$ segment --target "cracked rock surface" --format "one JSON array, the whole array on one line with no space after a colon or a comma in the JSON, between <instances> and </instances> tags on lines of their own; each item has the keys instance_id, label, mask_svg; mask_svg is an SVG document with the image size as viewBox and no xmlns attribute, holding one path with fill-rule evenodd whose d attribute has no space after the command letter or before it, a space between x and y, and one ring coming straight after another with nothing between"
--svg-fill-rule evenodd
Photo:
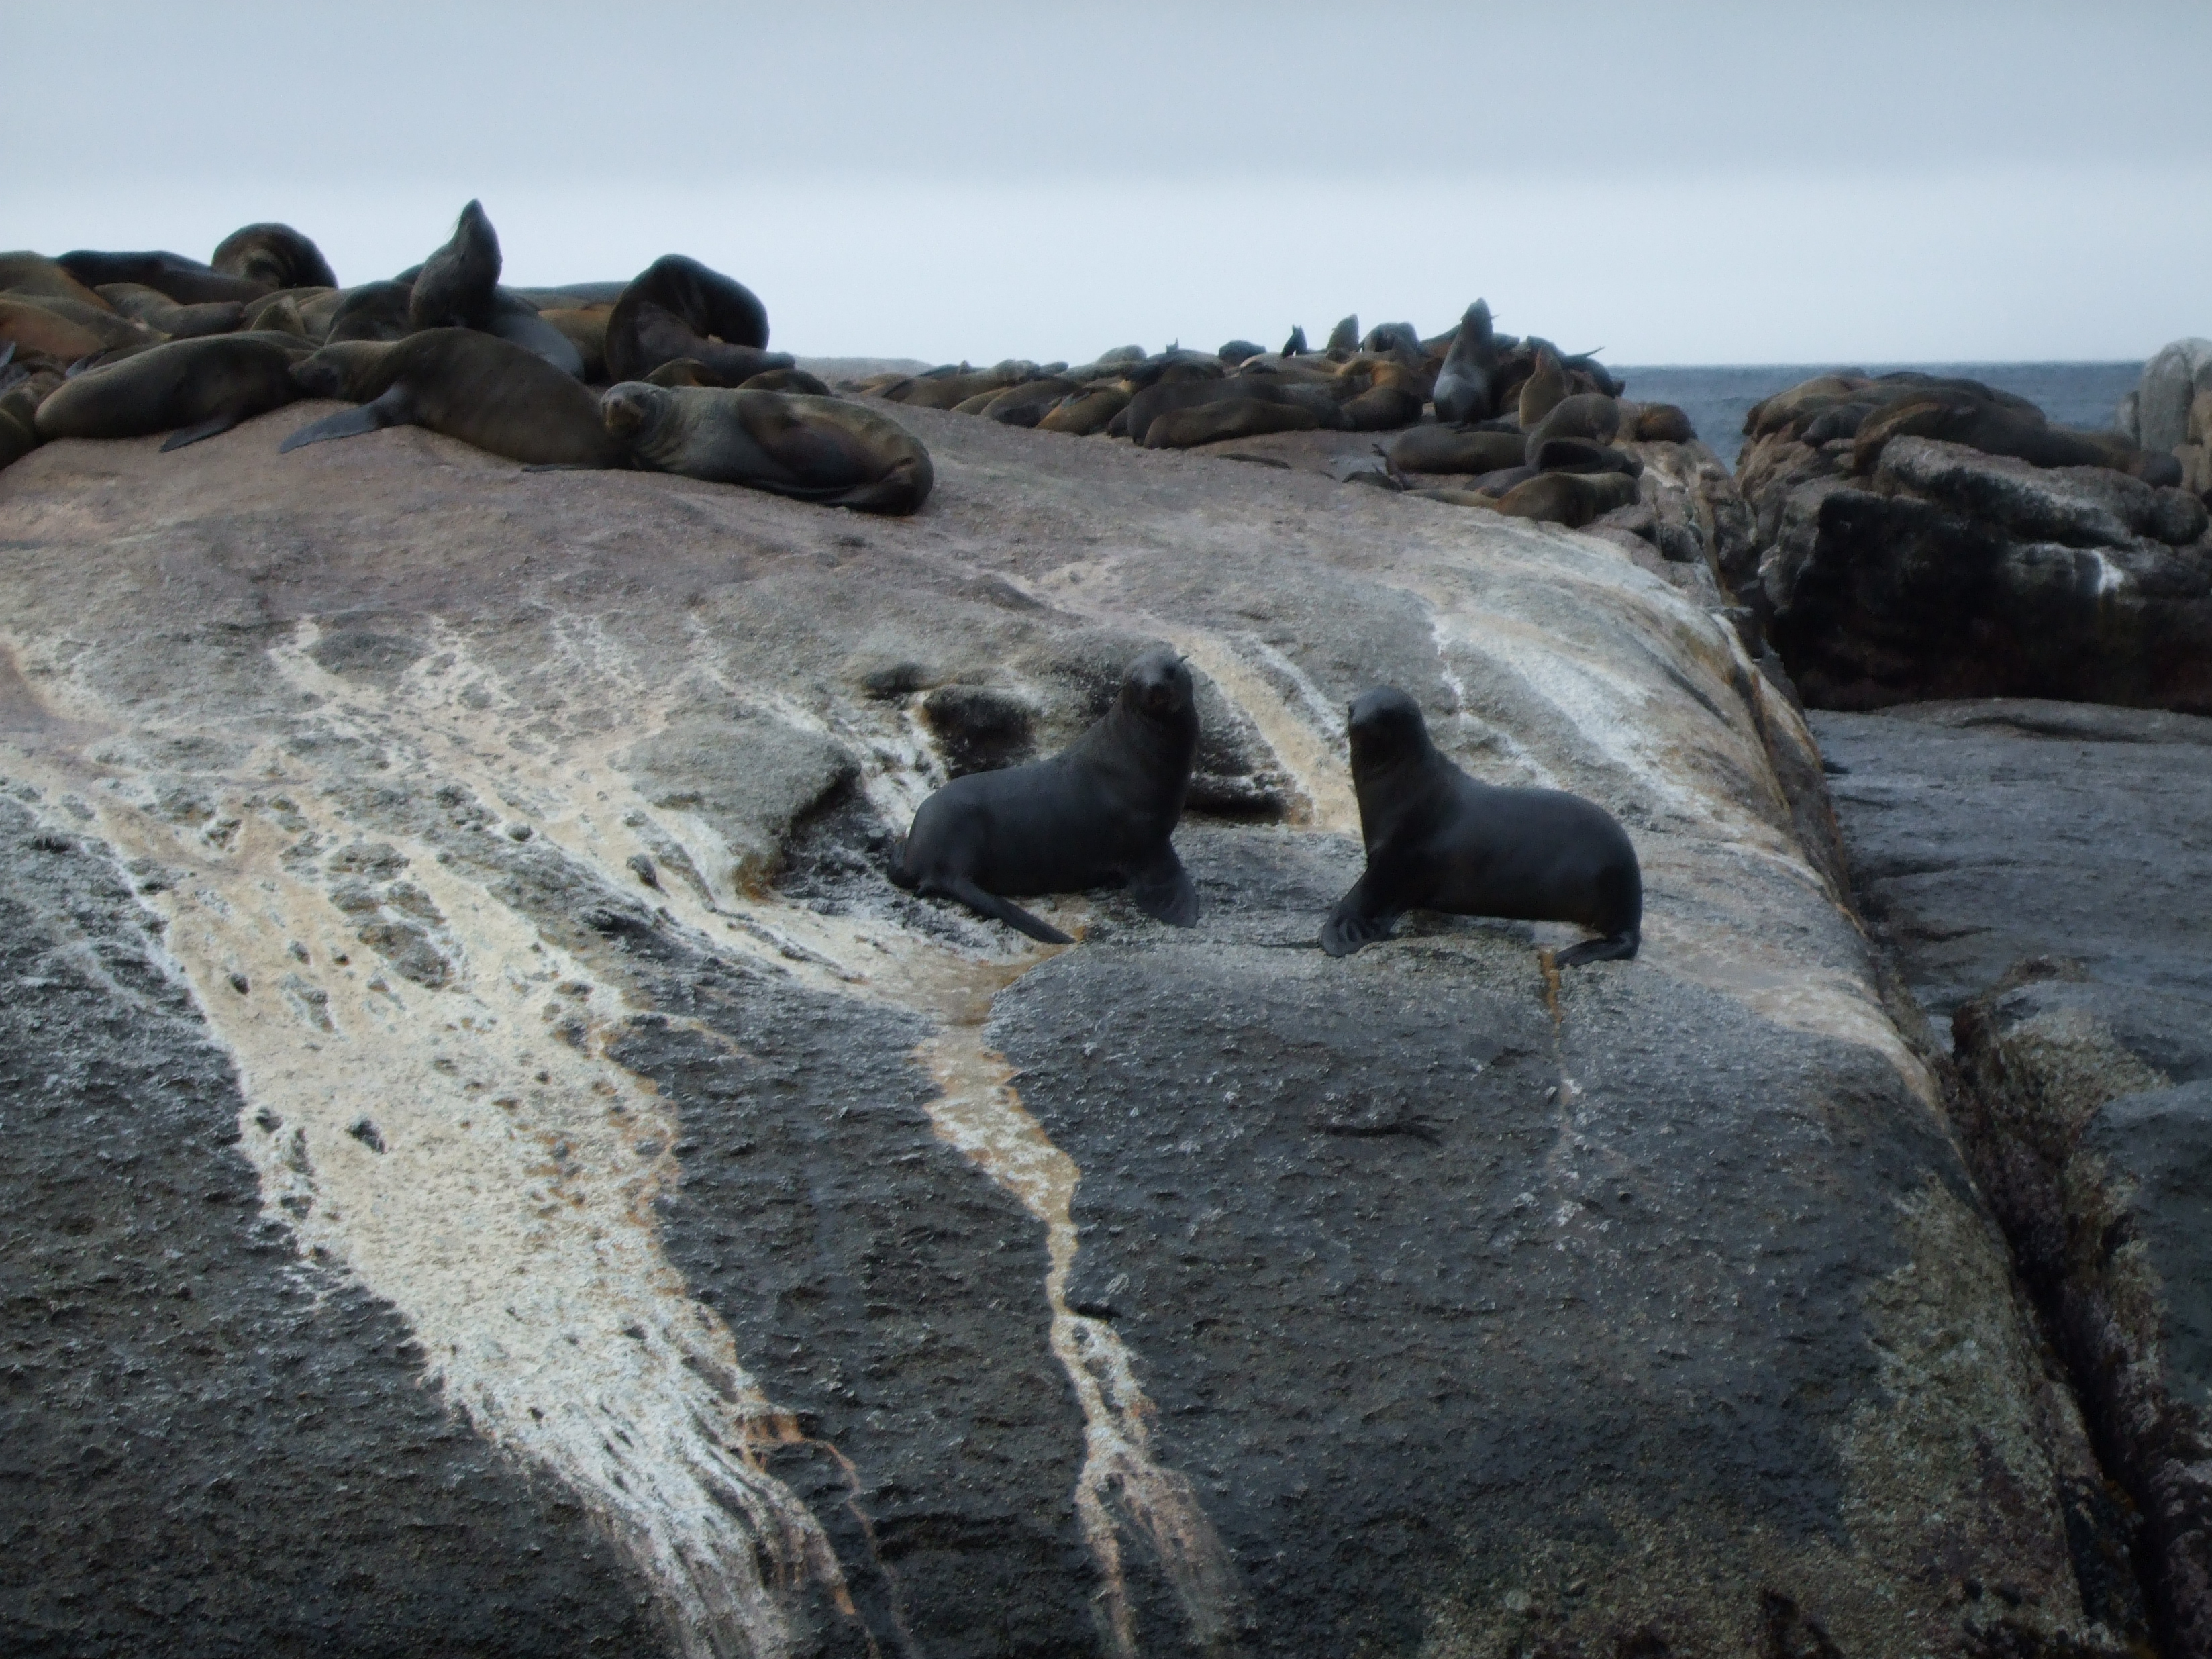
<instances>
[{"instance_id":1,"label":"cracked rock surface","mask_svg":"<svg viewBox=\"0 0 2212 1659\"><path fill-rule=\"evenodd\" d=\"M1946 1124L1919 1041L1898 1027L1843 891L1811 736L1723 618L1628 547L1281 468L1120 447L911 410L939 477L926 513L881 522L676 478L526 472L412 428L276 456L301 406L167 457L148 442L49 444L0 475L0 893L7 896L5 1514L0 1644L13 1653L1140 1654L2124 1653L2135 1635L2123 1533ZM1177 840L1206 908L1188 933L1152 923L1110 891L1038 903L1079 945L1052 950L889 886L883 860L920 799L951 773L1057 748L1096 714L1130 655L1165 639L1200 676L1205 790ZM1540 954L1573 930L1425 916L1344 963L1311 947L1360 859L1340 711L1378 681L1418 697L1438 744L1484 779L1571 787L1606 805L1636 841L1648 893L1643 954L1556 978Z\"/></svg>"}]
</instances>

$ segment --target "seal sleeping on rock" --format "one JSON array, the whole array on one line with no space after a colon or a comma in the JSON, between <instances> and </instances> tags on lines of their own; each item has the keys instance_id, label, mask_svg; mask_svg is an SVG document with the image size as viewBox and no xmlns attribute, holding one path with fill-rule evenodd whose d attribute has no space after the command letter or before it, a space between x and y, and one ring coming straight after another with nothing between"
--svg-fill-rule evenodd
<instances>
[{"instance_id":1,"label":"seal sleeping on rock","mask_svg":"<svg viewBox=\"0 0 2212 1659\"><path fill-rule=\"evenodd\" d=\"M1633 847L1618 822L1595 804L1561 791L1486 785L1469 777L1433 746L1418 704L1401 690L1383 686L1364 693L1348 708L1352 766L1367 857L1367 869L1332 911L1320 935L1324 951L1340 957L1387 936L1400 915L1413 908L1515 920L1574 921L1601 935L1559 954L1558 966L1634 957L1639 946L1642 901L1640 870Z\"/></svg>"},{"instance_id":2,"label":"seal sleeping on rock","mask_svg":"<svg viewBox=\"0 0 2212 1659\"><path fill-rule=\"evenodd\" d=\"M890 878L902 888L950 897L1048 944L1072 944L1070 938L1011 902L1011 898L1124 884L1140 909L1173 926L1192 927L1199 914L1199 898L1170 842L1189 787L1199 736L1193 679L1186 662L1164 647L1147 653L1130 665L1113 708L1058 755L1042 763L957 777L925 800L890 864Z\"/></svg>"},{"instance_id":3,"label":"seal sleeping on rock","mask_svg":"<svg viewBox=\"0 0 2212 1659\"><path fill-rule=\"evenodd\" d=\"M932 489L934 471L927 449L907 430L884 416L841 398L773 391L660 386L630 380L610 388L600 398L601 416L611 439L624 444L638 466L864 511L903 515L917 510Z\"/></svg>"}]
</instances>

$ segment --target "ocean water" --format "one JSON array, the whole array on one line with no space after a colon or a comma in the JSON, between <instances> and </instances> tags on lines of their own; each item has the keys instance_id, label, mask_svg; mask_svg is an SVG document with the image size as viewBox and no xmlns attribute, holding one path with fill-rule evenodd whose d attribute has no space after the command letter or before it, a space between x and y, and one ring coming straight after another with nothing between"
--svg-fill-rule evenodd
<instances>
[{"instance_id":1,"label":"ocean water","mask_svg":"<svg viewBox=\"0 0 2212 1659\"><path fill-rule=\"evenodd\" d=\"M1637 400L1674 403L1683 408L1698 434L1723 459L1734 465L1744 443L1741 429L1744 415L1761 399L1815 375L1843 370L1877 375L1901 368L1970 378L2033 400L2053 423L2095 430L2114 427L2118 404L2138 382L2144 364L2138 362L1871 363L1854 365L1680 366L1610 367L1627 383L1627 396Z\"/></svg>"}]
</instances>

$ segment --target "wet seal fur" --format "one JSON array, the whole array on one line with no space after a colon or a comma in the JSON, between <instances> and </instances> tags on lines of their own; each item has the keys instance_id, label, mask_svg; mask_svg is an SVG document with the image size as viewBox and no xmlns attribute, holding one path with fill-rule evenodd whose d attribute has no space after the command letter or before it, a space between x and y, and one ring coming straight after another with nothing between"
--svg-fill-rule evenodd
<instances>
[{"instance_id":1,"label":"wet seal fur","mask_svg":"<svg viewBox=\"0 0 2212 1659\"><path fill-rule=\"evenodd\" d=\"M355 340L325 347L294 367L293 377L303 396L345 398L362 405L301 428L283 441L281 453L327 439L358 435L394 425L416 424L525 464L611 469L628 465L627 449L606 431L595 397L572 376L525 349L495 336L459 327L426 330L391 343Z\"/></svg>"},{"instance_id":2,"label":"wet seal fur","mask_svg":"<svg viewBox=\"0 0 2212 1659\"><path fill-rule=\"evenodd\" d=\"M1642 904L1640 871L1633 847L1619 823L1595 803L1561 791L1486 785L1469 777L1433 746L1419 706L1402 690L1383 686L1363 693L1349 708L1352 768L1367 856L1367 870L1335 907L1321 932L1321 944L1330 956L1342 957L1388 935L1401 914L1416 908L1462 915L1577 923L1601 934L1559 954L1558 966L1633 958L1639 946Z\"/></svg>"},{"instance_id":3,"label":"wet seal fur","mask_svg":"<svg viewBox=\"0 0 2212 1659\"><path fill-rule=\"evenodd\" d=\"M1146 653L1130 665L1113 708L1058 755L1039 763L958 777L925 800L890 864L890 879L912 891L953 898L1040 941L1065 945L1073 939L1010 901L1014 898L1125 884L1134 902L1148 915L1176 927L1192 927L1199 915L1199 896L1170 843L1188 791L1199 737L1194 683L1187 663L1164 647Z\"/></svg>"},{"instance_id":4,"label":"wet seal fur","mask_svg":"<svg viewBox=\"0 0 2212 1659\"><path fill-rule=\"evenodd\" d=\"M599 399L599 415L608 432L642 468L755 488L798 499L877 513L908 514L920 507L933 484L933 468L926 447L906 429L881 414L842 398L778 391L661 386L633 380L611 387Z\"/></svg>"}]
</instances>

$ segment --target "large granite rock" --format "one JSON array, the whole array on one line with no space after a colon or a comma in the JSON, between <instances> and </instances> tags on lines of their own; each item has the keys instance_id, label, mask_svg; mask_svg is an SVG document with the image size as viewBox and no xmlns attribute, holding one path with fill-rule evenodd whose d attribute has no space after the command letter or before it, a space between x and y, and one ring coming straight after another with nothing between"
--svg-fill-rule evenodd
<instances>
[{"instance_id":1,"label":"large granite rock","mask_svg":"<svg viewBox=\"0 0 2212 1659\"><path fill-rule=\"evenodd\" d=\"M1852 476L1849 436L1817 445L1790 439L1785 429L1759 439L1741 463L1740 482L1756 514L1760 602L1774 641L1806 702L1820 708L1865 708L1915 701L1981 696L2044 696L2197 711L2212 710L2212 538L2203 502L2185 489L2152 486L2106 466L2044 468L1929 437L1891 438L1870 477Z\"/></svg>"},{"instance_id":2,"label":"large granite rock","mask_svg":"<svg viewBox=\"0 0 2212 1659\"><path fill-rule=\"evenodd\" d=\"M147 442L49 445L0 475L0 775L6 778L11 1096L0 1253L9 1279L9 1528L0 1623L9 1651L818 1654L2119 1654L2138 1626L2100 1474L1843 896L1810 736L1731 629L1618 544L1263 465L1148 453L909 410L939 470L928 511L884 523L669 477L528 473L413 428L276 456L300 408L167 457ZM1194 932L1163 929L1109 893L1040 906L1084 942L1051 951L886 884L885 846L951 760L1048 750L1083 725L1139 644L1165 637L1202 673L1215 811L1180 837L1208 911ZM1648 883L1643 956L1558 978L1539 952L1571 930L1429 919L1342 963L1310 947L1360 859L1340 724L1349 696L1386 679L1419 698L1440 744L1483 777L1577 788L1628 825Z\"/></svg>"},{"instance_id":3,"label":"large granite rock","mask_svg":"<svg viewBox=\"0 0 2212 1659\"><path fill-rule=\"evenodd\" d=\"M2106 1462L2141 1509L2150 1584L2169 1653L2212 1654L2212 721L2172 714L2051 703L1986 702L1894 709L1880 715L1815 714L1862 907L1920 1000L1954 1033L1960 1077L1954 1108L1962 1141L2081 1391Z\"/></svg>"}]
</instances>

